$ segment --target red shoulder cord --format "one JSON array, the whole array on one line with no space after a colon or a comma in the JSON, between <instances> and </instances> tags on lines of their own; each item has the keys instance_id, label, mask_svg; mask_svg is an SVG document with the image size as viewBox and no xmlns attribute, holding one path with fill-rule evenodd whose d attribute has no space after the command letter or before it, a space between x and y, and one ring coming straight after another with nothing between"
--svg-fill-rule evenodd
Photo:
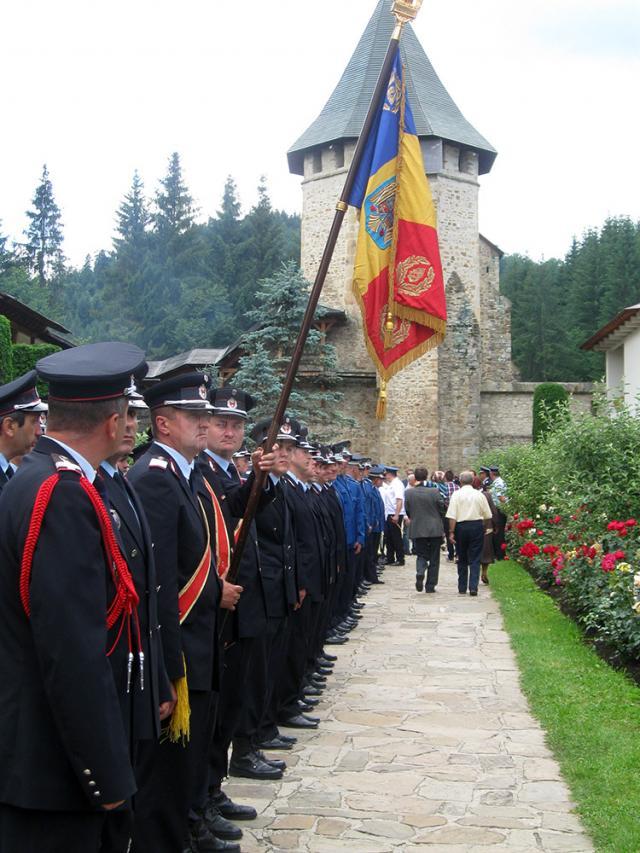
<instances>
[{"instance_id":1,"label":"red shoulder cord","mask_svg":"<svg viewBox=\"0 0 640 853\"><path fill-rule=\"evenodd\" d=\"M82 476L79 482L92 503L100 526L104 551L115 589L115 595L107 610L106 625L109 630L120 620L120 624L114 643L106 654L110 656L118 644L126 624L129 652L127 691L129 693L133 658L131 620L136 629L141 689L144 689L143 670L144 656L142 646L137 608L139 600L129 568L120 551L108 512L98 492L86 477ZM43 482L36 496L22 555L19 587L22 605L26 615L30 616L29 590L33 558L46 510L55 488L60 479L59 473L55 473Z\"/></svg>"}]
</instances>

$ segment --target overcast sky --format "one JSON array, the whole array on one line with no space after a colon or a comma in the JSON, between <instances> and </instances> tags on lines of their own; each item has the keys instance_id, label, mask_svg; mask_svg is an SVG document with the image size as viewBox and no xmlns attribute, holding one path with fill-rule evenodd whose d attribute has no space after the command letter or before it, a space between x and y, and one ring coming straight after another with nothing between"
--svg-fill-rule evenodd
<instances>
[{"instance_id":1,"label":"overcast sky","mask_svg":"<svg viewBox=\"0 0 640 853\"><path fill-rule=\"evenodd\" d=\"M292 212L301 207L300 178L288 174L286 150L316 117L332 91L376 5L376 0L185 0L112 0L108 4L73 0L11 0L3 6L3 46L0 56L3 121L0 166L0 216L3 232L18 240L43 163L47 162L64 222L66 253L74 263L112 243L114 213L137 167L151 196L173 150L181 154L186 180L204 219L216 212L227 173L236 177L244 210L254 204L259 175L266 174L274 205ZM572 236L601 224L607 215L627 215L640 220L640 2L636 0L456 0L426 0L414 27L439 76L464 114L499 152L491 173L481 178L480 225L482 232L505 251L528 253L534 258L564 255Z\"/></svg>"}]
</instances>

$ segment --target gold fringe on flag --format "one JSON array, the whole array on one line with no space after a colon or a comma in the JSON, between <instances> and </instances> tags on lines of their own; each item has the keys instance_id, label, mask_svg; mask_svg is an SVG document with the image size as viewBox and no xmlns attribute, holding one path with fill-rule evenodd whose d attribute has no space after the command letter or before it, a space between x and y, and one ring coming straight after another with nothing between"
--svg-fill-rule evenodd
<instances>
[{"instance_id":1,"label":"gold fringe on flag","mask_svg":"<svg viewBox=\"0 0 640 853\"><path fill-rule=\"evenodd\" d=\"M381 378L376 411L376 417L379 421L385 419L387 408L387 384L385 380Z\"/></svg>"},{"instance_id":2,"label":"gold fringe on flag","mask_svg":"<svg viewBox=\"0 0 640 853\"><path fill-rule=\"evenodd\" d=\"M385 351L391 348L393 343L394 318L392 313L388 311L384 326L384 335L383 339Z\"/></svg>"},{"instance_id":3,"label":"gold fringe on flag","mask_svg":"<svg viewBox=\"0 0 640 853\"><path fill-rule=\"evenodd\" d=\"M190 708L186 670L186 663L183 656L183 663L185 675L176 682L175 686L177 698L176 705L170 720L168 731L168 735L170 740L175 743L180 742L184 743L190 739Z\"/></svg>"}]
</instances>

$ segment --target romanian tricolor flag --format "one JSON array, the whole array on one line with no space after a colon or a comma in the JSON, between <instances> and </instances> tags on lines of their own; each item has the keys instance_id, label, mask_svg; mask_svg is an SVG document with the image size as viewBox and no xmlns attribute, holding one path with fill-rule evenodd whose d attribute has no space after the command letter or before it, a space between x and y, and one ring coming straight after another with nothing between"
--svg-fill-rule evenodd
<instances>
[{"instance_id":1,"label":"romanian tricolor flag","mask_svg":"<svg viewBox=\"0 0 640 853\"><path fill-rule=\"evenodd\" d=\"M366 345L381 378L378 417L384 417L386 406L386 381L407 365L443 341L446 327L446 302L436 228L436 216L413 117L407 97L403 68L398 47L384 99L368 139L349 200L350 204L360 209L360 226L357 244L353 286L362 314Z\"/></svg>"}]
</instances>

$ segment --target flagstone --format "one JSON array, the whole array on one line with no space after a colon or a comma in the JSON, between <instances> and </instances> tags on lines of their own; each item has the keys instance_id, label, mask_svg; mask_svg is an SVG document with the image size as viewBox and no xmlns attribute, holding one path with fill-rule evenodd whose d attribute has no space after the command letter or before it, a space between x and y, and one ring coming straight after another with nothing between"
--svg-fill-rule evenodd
<instances>
[{"instance_id":1,"label":"flagstone","mask_svg":"<svg viewBox=\"0 0 640 853\"><path fill-rule=\"evenodd\" d=\"M412 592L413 559L408 561L407 569L385 575L385 586L370 590L360 626L350 634L350 643L337 650L338 660L317 709L322 721L317 731L291 731L299 738L294 750L282 756L290 765L282 781L265 783L230 779L224 790L237 801L255 804L260 817L243 825L242 851L318 853L389 853L509 851L513 853L592 851L592 846L573 807L568 790L545 741L544 732L530 714L497 605L485 589L477 600L457 596L454 570L442 572L436 603Z\"/></svg>"}]
</instances>

